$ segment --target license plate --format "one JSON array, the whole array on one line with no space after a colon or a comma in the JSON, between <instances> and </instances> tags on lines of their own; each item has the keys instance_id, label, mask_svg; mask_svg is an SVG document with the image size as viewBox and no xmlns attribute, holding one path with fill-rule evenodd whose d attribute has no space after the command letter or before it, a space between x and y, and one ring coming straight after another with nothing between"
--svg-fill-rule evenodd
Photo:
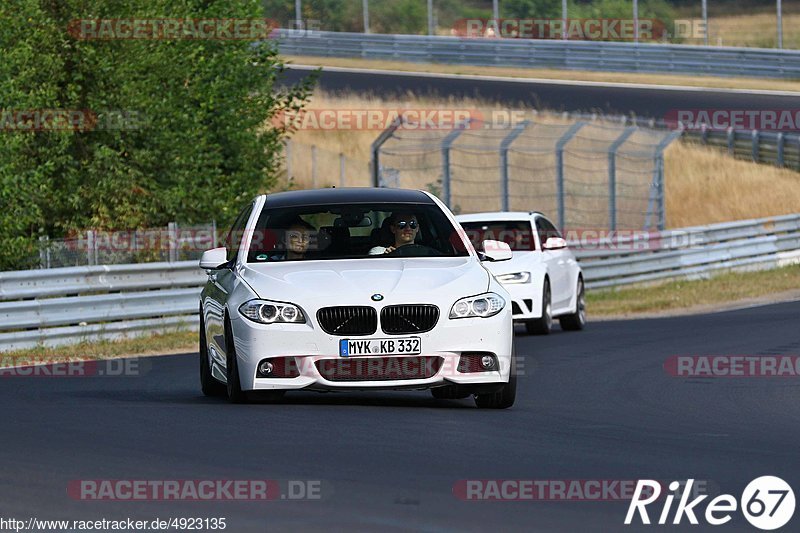
<instances>
[{"instance_id":1,"label":"license plate","mask_svg":"<svg viewBox=\"0 0 800 533\"><path fill-rule=\"evenodd\" d=\"M378 355L417 355L421 353L421 341L419 337L408 337L404 338L378 339L361 339L357 340L349 339L340 339L339 355L343 357Z\"/></svg>"}]
</instances>

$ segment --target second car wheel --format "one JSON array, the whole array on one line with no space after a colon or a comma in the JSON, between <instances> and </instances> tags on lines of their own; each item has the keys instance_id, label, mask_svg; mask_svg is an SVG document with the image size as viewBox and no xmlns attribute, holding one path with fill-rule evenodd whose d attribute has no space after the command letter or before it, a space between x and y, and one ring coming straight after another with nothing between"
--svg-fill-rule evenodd
<instances>
[{"instance_id":1,"label":"second car wheel","mask_svg":"<svg viewBox=\"0 0 800 533\"><path fill-rule=\"evenodd\" d=\"M542 306L541 317L537 319L529 320L525 322L527 333L532 334L545 335L550 333L553 323L551 301L551 293L549 280L545 278L542 294Z\"/></svg>"},{"instance_id":2,"label":"second car wheel","mask_svg":"<svg viewBox=\"0 0 800 533\"><path fill-rule=\"evenodd\" d=\"M558 319L563 330L569 330L573 331L582 330L586 323L585 296L585 292L583 279L579 277L576 289L576 311L568 315L563 316Z\"/></svg>"}]
</instances>

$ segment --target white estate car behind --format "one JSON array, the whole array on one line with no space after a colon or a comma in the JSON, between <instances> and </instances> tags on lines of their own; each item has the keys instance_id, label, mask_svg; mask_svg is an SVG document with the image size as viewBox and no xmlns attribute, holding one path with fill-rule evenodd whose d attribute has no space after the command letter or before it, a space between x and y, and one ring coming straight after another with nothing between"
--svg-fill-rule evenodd
<instances>
[{"instance_id":1,"label":"white estate car behind","mask_svg":"<svg viewBox=\"0 0 800 533\"><path fill-rule=\"evenodd\" d=\"M473 243L488 239L501 241L510 245L514 256L511 261L484 264L509 291L512 296L513 320L525 323L528 333L547 334L551 330L553 318L558 318L563 330L582 330L586 322L584 287L581 269L555 225L542 214L537 212L493 212L456 216L459 222Z\"/></svg>"},{"instance_id":2,"label":"white estate car behind","mask_svg":"<svg viewBox=\"0 0 800 533\"><path fill-rule=\"evenodd\" d=\"M514 368L511 298L507 290L482 266L485 261L511 260L511 249L503 243L485 243L489 252L479 256L448 209L428 192L395 189L351 188L283 192L259 196L239 214L223 247L205 252L199 264L209 273L200 301L200 378L204 394L226 393L236 403L255 397L277 400L286 391L301 389L327 391L396 389L431 389L434 397L442 399L474 397L478 407L507 408L514 403L516 387Z\"/></svg>"}]
</instances>

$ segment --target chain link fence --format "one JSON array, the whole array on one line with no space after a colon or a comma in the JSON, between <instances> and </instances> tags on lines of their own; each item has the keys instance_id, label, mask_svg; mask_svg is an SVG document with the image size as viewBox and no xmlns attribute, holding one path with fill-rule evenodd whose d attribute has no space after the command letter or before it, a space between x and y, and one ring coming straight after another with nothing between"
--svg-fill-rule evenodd
<instances>
[{"instance_id":1,"label":"chain link fence","mask_svg":"<svg viewBox=\"0 0 800 533\"><path fill-rule=\"evenodd\" d=\"M284 145L284 166L285 172L284 183L279 186L288 189L323 188L332 186L343 187L371 186L372 182L368 160L362 160L346 156L344 153L330 150L316 145L289 140Z\"/></svg>"},{"instance_id":2,"label":"chain link fence","mask_svg":"<svg viewBox=\"0 0 800 533\"><path fill-rule=\"evenodd\" d=\"M220 240L215 221L208 224L180 226L176 223L171 223L165 228L140 229L124 231L109 231L87 230L70 238L56 239L41 237L39 241L39 257L38 268L44 269L64 267L161 262L175 262L199 259L203 251L214 247Z\"/></svg>"},{"instance_id":3,"label":"chain link fence","mask_svg":"<svg viewBox=\"0 0 800 533\"><path fill-rule=\"evenodd\" d=\"M561 228L663 229L665 224L663 152L670 143L680 135L680 131L661 131L644 127L597 121L549 119L547 123L531 120L526 120L505 128L488 128L480 123L449 131L425 131L405 128L396 123L373 144L374 183L379 186L426 189L436 194L457 213L510 210L517 211L538 210L556 217Z\"/></svg>"}]
</instances>

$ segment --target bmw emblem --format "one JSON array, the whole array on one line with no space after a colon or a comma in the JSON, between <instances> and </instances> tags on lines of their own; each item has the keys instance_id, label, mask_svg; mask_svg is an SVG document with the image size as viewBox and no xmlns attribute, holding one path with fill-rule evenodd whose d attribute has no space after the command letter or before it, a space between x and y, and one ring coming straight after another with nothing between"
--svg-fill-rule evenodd
<instances>
[{"instance_id":1,"label":"bmw emblem","mask_svg":"<svg viewBox=\"0 0 800 533\"><path fill-rule=\"evenodd\" d=\"M373 294L371 297L372 300L377 302L378 301L382 301L384 297L380 294Z\"/></svg>"}]
</instances>

